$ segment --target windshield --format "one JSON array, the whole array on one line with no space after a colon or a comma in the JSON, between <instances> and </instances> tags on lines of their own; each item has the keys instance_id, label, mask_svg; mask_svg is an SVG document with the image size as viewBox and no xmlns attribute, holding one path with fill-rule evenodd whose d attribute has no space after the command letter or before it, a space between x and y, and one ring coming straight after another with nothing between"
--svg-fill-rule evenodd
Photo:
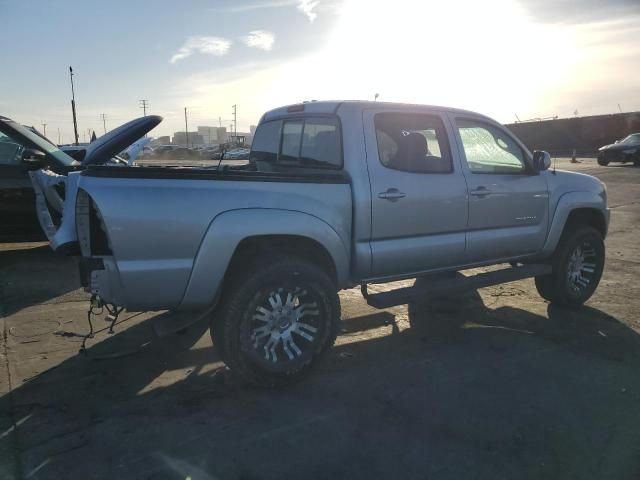
<instances>
[{"instance_id":1,"label":"windshield","mask_svg":"<svg viewBox=\"0 0 640 480\"><path fill-rule=\"evenodd\" d=\"M72 158L63 152L54 144L42 136L34 132L29 128L9 119L4 119L0 124L0 128L5 134L16 142L24 146L32 148L37 148L61 164L67 166L73 166L79 164Z\"/></svg>"},{"instance_id":2,"label":"windshield","mask_svg":"<svg viewBox=\"0 0 640 480\"><path fill-rule=\"evenodd\" d=\"M619 142L622 144L635 144L640 143L640 133L635 133L637 134L631 134Z\"/></svg>"}]
</instances>

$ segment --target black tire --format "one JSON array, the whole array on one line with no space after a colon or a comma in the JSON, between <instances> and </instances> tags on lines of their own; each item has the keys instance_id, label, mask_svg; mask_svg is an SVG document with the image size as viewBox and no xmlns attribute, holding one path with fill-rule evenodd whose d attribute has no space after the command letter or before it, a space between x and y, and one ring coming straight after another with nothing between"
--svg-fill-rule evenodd
<instances>
[{"instance_id":1,"label":"black tire","mask_svg":"<svg viewBox=\"0 0 640 480\"><path fill-rule=\"evenodd\" d=\"M339 330L340 314L340 305L336 287L323 269L303 259L292 257L281 257L266 263L256 263L247 275L237 275L225 291L225 299L217 310L217 314L211 328L212 338L220 353L222 359L233 372L252 384L265 387L275 387L297 382L307 375L333 344Z\"/></svg>"},{"instance_id":2,"label":"black tire","mask_svg":"<svg viewBox=\"0 0 640 480\"><path fill-rule=\"evenodd\" d=\"M536 277L535 282L537 290L541 296L555 305L571 308L576 308L582 305L593 295L600 281L604 267L605 249L602 235L596 229L586 226L573 227L563 235L552 260L552 274Z\"/></svg>"},{"instance_id":3,"label":"black tire","mask_svg":"<svg viewBox=\"0 0 640 480\"><path fill-rule=\"evenodd\" d=\"M607 166L609 163L609 161L604 159L605 158L599 157L597 159L597 163L602 166Z\"/></svg>"}]
</instances>

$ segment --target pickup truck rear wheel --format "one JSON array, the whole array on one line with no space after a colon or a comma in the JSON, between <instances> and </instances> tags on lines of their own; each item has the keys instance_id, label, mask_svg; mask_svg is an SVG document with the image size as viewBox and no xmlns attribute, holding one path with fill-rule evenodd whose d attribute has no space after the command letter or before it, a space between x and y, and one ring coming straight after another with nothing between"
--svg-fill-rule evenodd
<instances>
[{"instance_id":1,"label":"pickup truck rear wheel","mask_svg":"<svg viewBox=\"0 0 640 480\"><path fill-rule=\"evenodd\" d=\"M605 249L602 235L596 229L586 226L577 228L563 236L552 261L553 270L551 274L534 278L536 287L540 295L547 300L556 305L575 308L580 306L590 298L599 284L604 266L605 254Z\"/></svg>"},{"instance_id":2,"label":"pickup truck rear wheel","mask_svg":"<svg viewBox=\"0 0 640 480\"><path fill-rule=\"evenodd\" d=\"M248 275L237 277L232 287L227 289L226 300L218 311L218 317L212 326L211 333L223 359L230 369L249 382L259 386L272 387L288 384L302 379L333 344L339 328L340 308L337 290L325 271L308 261L296 258L281 258L270 262L257 264Z\"/></svg>"}]
</instances>

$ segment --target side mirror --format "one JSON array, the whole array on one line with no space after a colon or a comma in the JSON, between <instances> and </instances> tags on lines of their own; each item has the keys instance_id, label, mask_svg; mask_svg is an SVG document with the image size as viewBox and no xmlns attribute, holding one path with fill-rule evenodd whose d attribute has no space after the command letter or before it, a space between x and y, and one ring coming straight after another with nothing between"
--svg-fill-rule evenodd
<instances>
[{"instance_id":1,"label":"side mirror","mask_svg":"<svg viewBox=\"0 0 640 480\"><path fill-rule=\"evenodd\" d=\"M538 171L543 171L549 169L551 165L551 158L549 153L545 151L537 150L533 152L533 160L534 168Z\"/></svg>"},{"instance_id":2,"label":"side mirror","mask_svg":"<svg viewBox=\"0 0 640 480\"><path fill-rule=\"evenodd\" d=\"M43 152L33 149L25 148L22 154L21 162L29 169L38 169L44 166L46 158L46 156Z\"/></svg>"}]
</instances>

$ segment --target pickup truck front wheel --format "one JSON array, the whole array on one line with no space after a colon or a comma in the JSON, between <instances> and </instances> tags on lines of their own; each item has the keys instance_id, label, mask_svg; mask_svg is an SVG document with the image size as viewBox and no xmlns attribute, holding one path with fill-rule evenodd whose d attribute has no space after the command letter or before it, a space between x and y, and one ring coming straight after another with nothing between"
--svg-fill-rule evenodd
<instances>
[{"instance_id":1,"label":"pickup truck front wheel","mask_svg":"<svg viewBox=\"0 0 640 480\"><path fill-rule=\"evenodd\" d=\"M592 227L585 226L577 228L562 238L552 261L553 270L551 274L534 278L536 287L540 295L547 300L556 305L575 308L580 306L590 298L597 288L604 268L605 250L602 234Z\"/></svg>"},{"instance_id":2,"label":"pickup truck front wheel","mask_svg":"<svg viewBox=\"0 0 640 480\"><path fill-rule=\"evenodd\" d=\"M284 258L255 265L250 274L238 276L226 290L226 298L211 329L214 344L219 346L223 359L231 370L255 385L273 387L292 383L303 378L333 344L339 328L340 308L336 287L325 272L313 263L297 258Z\"/></svg>"}]
</instances>

